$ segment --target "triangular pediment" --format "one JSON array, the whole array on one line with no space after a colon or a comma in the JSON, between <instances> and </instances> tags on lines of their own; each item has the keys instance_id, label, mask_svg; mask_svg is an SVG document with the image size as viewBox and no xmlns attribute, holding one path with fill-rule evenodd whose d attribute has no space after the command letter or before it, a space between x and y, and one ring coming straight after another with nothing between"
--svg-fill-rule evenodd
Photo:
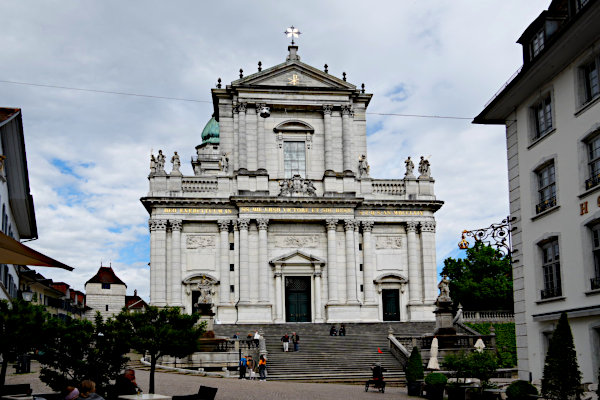
<instances>
[{"instance_id":1,"label":"triangular pediment","mask_svg":"<svg viewBox=\"0 0 600 400\"><path fill-rule=\"evenodd\" d=\"M275 258L270 261L270 264L276 265L279 264L293 265L320 264L324 264L327 262L323 259L318 257L304 252L299 250L294 251L286 254Z\"/></svg>"},{"instance_id":2,"label":"triangular pediment","mask_svg":"<svg viewBox=\"0 0 600 400\"><path fill-rule=\"evenodd\" d=\"M356 86L336 77L303 63L299 61L289 61L233 82L231 85L263 87L281 87L283 86L293 88L325 88L347 90L355 90Z\"/></svg>"}]
</instances>

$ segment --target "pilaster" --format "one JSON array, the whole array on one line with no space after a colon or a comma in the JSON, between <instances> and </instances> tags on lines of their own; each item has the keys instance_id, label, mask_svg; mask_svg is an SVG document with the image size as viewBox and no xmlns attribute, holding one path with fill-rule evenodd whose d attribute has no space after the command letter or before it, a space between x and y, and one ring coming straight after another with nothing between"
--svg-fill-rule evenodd
<instances>
[{"instance_id":1,"label":"pilaster","mask_svg":"<svg viewBox=\"0 0 600 400\"><path fill-rule=\"evenodd\" d=\"M420 272L418 268L417 251L417 243L416 234L418 223L414 221L410 221L406 223L408 255L408 271L409 301L409 305L422 304L421 288L419 276Z\"/></svg>"},{"instance_id":2,"label":"pilaster","mask_svg":"<svg viewBox=\"0 0 600 400\"><path fill-rule=\"evenodd\" d=\"M230 287L229 248L229 228L230 220L217 220L220 234L220 300L221 304L230 304Z\"/></svg>"},{"instance_id":3,"label":"pilaster","mask_svg":"<svg viewBox=\"0 0 600 400\"><path fill-rule=\"evenodd\" d=\"M182 220L169 220L169 224L171 229L171 262L169 268L172 276L170 292L170 306L182 306L182 289L181 266L181 240Z\"/></svg>"},{"instance_id":4,"label":"pilaster","mask_svg":"<svg viewBox=\"0 0 600 400\"><path fill-rule=\"evenodd\" d=\"M324 127L324 151L325 171L334 171L334 164L333 145L334 141L332 129L331 124L332 105L323 105Z\"/></svg>"},{"instance_id":5,"label":"pilaster","mask_svg":"<svg viewBox=\"0 0 600 400\"><path fill-rule=\"evenodd\" d=\"M151 304L157 306L166 306L167 299L166 294L166 236L167 220L157 219L151 219L149 222L149 226L152 238L151 245L153 245L151 251L152 258L151 259Z\"/></svg>"},{"instance_id":6,"label":"pilaster","mask_svg":"<svg viewBox=\"0 0 600 400\"><path fill-rule=\"evenodd\" d=\"M336 228L339 220L333 219L326 220L327 234L327 247L328 277L329 303L336 303L339 301L338 292L338 280L337 261L336 263L337 255Z\"/></svg>"},{"instance_id":7,"label":"pilaster","mask_svg":"<svg viewBox=\"0 0 600 400\"><path fill-rule=\"evenodd\" d=\"M374 223L373 221L362 221L363 237L363 283L365 299L365 304L375 304L375 288L373 284L375 264L372 240L372 230Z\"/></svg>"},{"instance_id":8,"label":"pilaster","mask_svg":"<svg viewBox=\"0 0 600 400\"><path fill-rule=\"evenodd\" d=\"M350 118L351 110L351 105L342 105L342 134L343 156L343 167L344 171L354 171L352 160L352 141L351 122Z\"/></svg>"},{"instance_id":9,"label":"pilaster","mask_svg":"<svg viewBox=\"0 0 600 400\"><path fill-rule=\"evenodd\" d=\"M247 134L246 113L247 107L247 103L240 103L237 108L238 112L239 127L238 132L239 148L238 146L239 154L239 162L240 164L238 170L244 169L248 170L248 151Z\"/></svg>"},{"instance_id":10,"label":"pilaster","mask_svg":"<svg viewBox=\"0 0 600 400\"><path fill-rule=\"evenodd\" d=\"M240 279L240 302L249 302L250 298L249 266L249 246L248 237L249 219L238 219L239 236L240 246L239 244L240 260L239 271Z\"/></svg>"},{"instance_id":11,"label":"pilaster","mask_svg":"<svg viewBox=\"0 0 600 400\"><path fill-rule=\"evenodd\" d=\"M356 270L355 260L354 231L355 221L350 219L344 220L346 247L346 304L358 304L357 293Z\"/></svg>"},{"instance_id":12,"label":"pilaster","mask_svg":"<svg viewBox=\"0 0 600 400\"><path fill-rule=\"evenodd\" d=\"M266 304L269 300L269 279L268 274L269 270L267 249L268 235L268 219L257 219L258 231L258 241L259 239L258 248L259 274L259 301Z\"/></svg>"},{"instance_id":13,"label":"pilaster","mask_svg":"<svg viewBox=\"0 0 600 400\"><path fill-rule=\"evenodd\" d=\"M421 235L422 257L422 275L424 292L423 295L424 304L432 304L436 301L437 283L436 248L435 247L435 231L436 225L435 221L427 221L421 223Z\"/></svg>"}]
</instances>

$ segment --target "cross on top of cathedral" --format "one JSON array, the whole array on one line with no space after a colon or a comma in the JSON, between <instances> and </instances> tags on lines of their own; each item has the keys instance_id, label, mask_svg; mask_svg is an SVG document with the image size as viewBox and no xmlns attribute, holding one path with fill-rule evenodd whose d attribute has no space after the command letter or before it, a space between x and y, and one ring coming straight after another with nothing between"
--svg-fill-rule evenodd
<instances>
[{"instance_id":1,"label":"cross on top of cathedral","mask_svg":"<svg viewBox=\"0 0 600 400\"><path fill-rule=\"evenodd\" d=\"M286 34L288 38L292 38L291 44L293 45L295 44L294 39L294 38L298 38L301 33L299 30L292 25L291 27L287 28L284 34Z\"/></svg>"}]
</instances>

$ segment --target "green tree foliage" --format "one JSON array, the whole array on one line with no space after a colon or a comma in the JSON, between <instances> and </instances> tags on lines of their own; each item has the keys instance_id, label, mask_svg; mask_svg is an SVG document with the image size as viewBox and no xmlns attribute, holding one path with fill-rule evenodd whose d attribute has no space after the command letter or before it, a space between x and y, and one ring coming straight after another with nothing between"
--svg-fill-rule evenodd
<instances>
[{"instance_id":1,"label":"green tree foliage","mask_svg":"<svg viewBox=\"0 0 600 400\"><path fill-rule=\"evenodd\" d=\"M455 371L455 377L460 379L469 378L476 378L480 380L482 389L489 386L489 381L493 376L498 366L498 360L494 353L490 351L486 351L480 352L476 351L470 352L462 351L457 354L448 354L444 359L444 366L449 370Z\"/></svg>"},{"instance_id":2,"label":"green tree foliage","mask_svg":"<svg viewBox=\"0 0 600 400\"><path fill-rule=\"evenodd\" d=\"M506 393L508 400L528 400L532 399L531 395L536 396L539 394L537 388L527 381L522 380L518 380L511 383L506 390Z\"/></svg>"},{"instance_id":3,"label":"green tree foliage","mask_svg":"<svg viewBox=\"0 0 600 400\"><path fill-rule=\"evenodd\" d=\"M0 353L2 356L2 363L0 373L0 390L4 385L8 362L13 361L17 355L24 354L37 348L42 338L39 333L44 323L46 316L43 307L31 304L21 300L14 300L11 304L4 299L0 303Z\"/></svg>"},{"instance_id":4,"label":"green tree foliage","mask_svg":"<svg viewBox=\"0 0 600 400\"><path fill-rule=\"evenodd\" d=\"M463 259L446 258L441 275L447 275L450 280L449 287L455 309L459 303L467 310L513 310L513 294L511 261L509 257L487 245L477 241L474 246L467 250L467 257Z\"/></svg>"},{"instance_id":5,"label":"green tree foliage","mask_svg":"<svg viewBox=\"0 0 600 400\"><path fill-rule=\"evenodd\" d=\"M149 392L154 394L155 382L154 378L157 360L162 356L184 357L196 351L199 338L205 330L205 323L196 324L200 316L196 314L189 315L181 313L179 307L169 307L160 309L151 306L143 313L128 313L124 310L116 317L122 327L121 329L128 332L128 341L131 347L143 354L148 354L150 358L150 379Z\"/></svg>"},{"instance_id":6,"label":"green tree foliage","mask_svg":"<svg viewBox=\"0 0 600 400\"><path fill-rule=\"evenodd\" d=\"M515 323L466 323L464 324L484 335L489 335L491 332L490 328L493 326L495 330L496 340L496 350L500 369L501 368L511 368L517 365L516 342Z\"/></svg>"},{"instance_id":7,"label":"green tree foliage","mask_svg":"<svg viewBox=\"0 0 600 400\"><path fill-rule=\"evenodd\" d=\"M557 325L550 340L543 371L542 386L542 397L554 400L566 400L578 397L582 394L580 387L581 383L581 373L578 366L576 353L571 330L566 313L562 312Z\"/></svg>"},{"instance_id":8,"label":"green tree foliage","mask_svg":"<svg viewBox=\"0 0 600 400\"><path fill-rule=\"evenodd\" d=\"M128 333L119 331L119 326L112 318L104 322L98 312L94 324L87 320L51 318L46 325L44 329L45 344L38 358L42 366L40 374L40 379L55 391L62 391L68 385L75 385L85 379L90 379L97 383L97 392L104 395L109 386L109 380L116 378L128 360L125 356L129 349L125 339Z\"/></svg>"},{"instance_id":9,"label":"green tree foliage","mask_svg":"<svg viewBox=\"0 0 600 400\"><path fill-rule=\"evenodd\" d=\"M424 369L422 360L420 352L418 347L414 346L412 349L411 354L408 360L405 368L406 380L409 382L415 382L424 378Z\"/></svg>"}]
</instances>

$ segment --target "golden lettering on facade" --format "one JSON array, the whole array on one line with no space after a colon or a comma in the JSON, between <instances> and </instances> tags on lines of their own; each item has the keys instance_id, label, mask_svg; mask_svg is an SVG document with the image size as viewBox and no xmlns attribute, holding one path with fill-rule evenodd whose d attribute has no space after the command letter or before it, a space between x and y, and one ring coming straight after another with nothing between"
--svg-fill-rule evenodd
<instances>
[{"instance_id":1,"label":"golden lettering on facade","mask_svg":"<svg viewBox=\"0 0 600 400\"><path fill-rule=\"evenodd\" d=\"M218 209L202 208L204 209L196 208L164 208L163 211L166 214L233 214L233 209Z\"/></svg>"}]
</instances>

